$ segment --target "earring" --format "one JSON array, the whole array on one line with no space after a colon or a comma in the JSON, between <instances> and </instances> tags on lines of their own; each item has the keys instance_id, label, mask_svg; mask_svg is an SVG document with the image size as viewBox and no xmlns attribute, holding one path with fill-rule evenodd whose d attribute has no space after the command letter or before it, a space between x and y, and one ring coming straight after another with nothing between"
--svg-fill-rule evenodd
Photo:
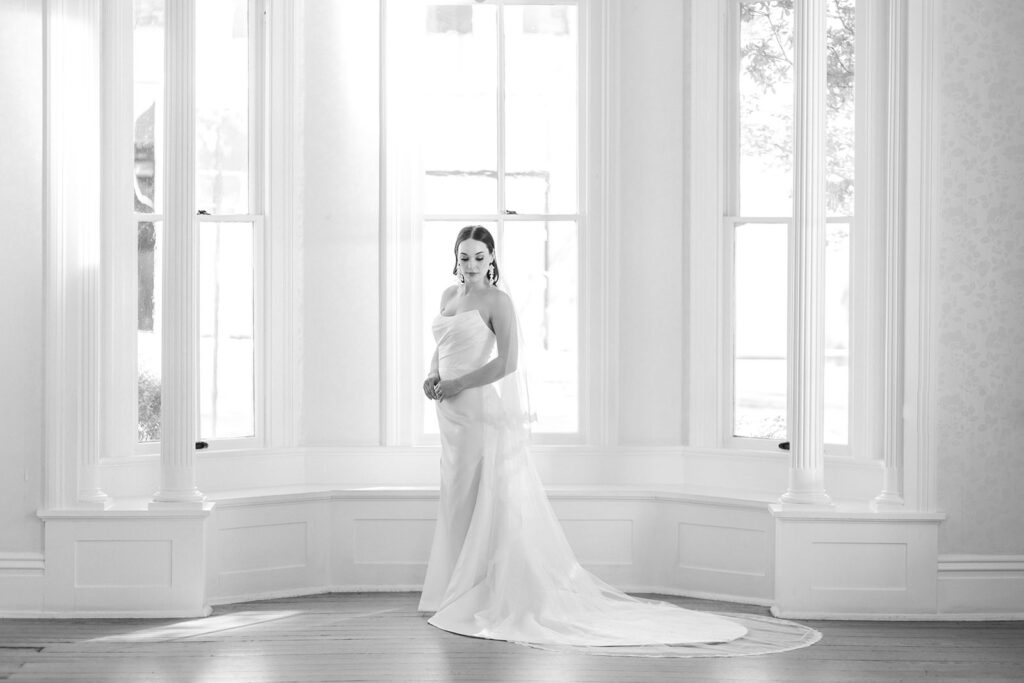
<instances>
[{"instance_id":1,"label":"earring","mask_svg":"<svg viewBox=\"0 0 1024 683\"><path fill-rule=\"evenodd\" d=\"M494 263L492 262L489 266L487 275L489 283L492 284L494 283Z\"/></svg>"},{"instance_id":2,"label":"earring","mask_svg":"<svg viewBox=\"0 0 1024 683\"><path fill-rule=\"evenodd\" d=\"M461 267L461 266L456 265L457 275L457 279L461 284L465 284L465 277Z\"/></svg>"}]
</instances>

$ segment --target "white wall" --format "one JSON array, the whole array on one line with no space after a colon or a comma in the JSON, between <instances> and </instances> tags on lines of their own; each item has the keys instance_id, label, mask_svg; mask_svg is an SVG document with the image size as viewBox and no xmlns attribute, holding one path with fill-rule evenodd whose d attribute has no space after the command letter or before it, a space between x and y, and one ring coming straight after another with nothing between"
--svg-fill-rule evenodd
<instances>
[{"instance_id":1,"label":"white wall","mask_svg":"<svg viewBox=\"0 0 1024 683\"><path fill-rule=\"evenodd\" d=\"M42 4L35 0L5 0L0 5L0 130L4 131L0 161L0 236L4 242L0 254L0 319L4 322L0 339L0 512L0 552L40 552L42 548L42 523L34 516L42 498L43 408L42 133Z\"/></svg>"},{"instance_id":2,"label":"white wall","mask_svg":"<svg viewBox=\"0 0 1024 683\"><path fill-rule=\"evenodd\" d=\"M688 354L685 322L689 319L687 280L687 235L684 214L684 5L676 0L630 0L621 6L620 57L621 61L620 140L621 225L618 229L622 291L618 297L620 333L619 359L619 441L626 445L674 445L686 443L688 406L684 390L688 383L685 360Z\"/></svg>"},{"instance_id":3,"label":"white wall","mask_svg":"<svg viewBox=\"0 0 1024 683\"><path fill-rule=\"evenodd\" d=\"M949 517L940 528L939 553L1024 554L1024 350L1024 41L1024 4L1011 0L965 3L949 0L943 3L943 52L941 83L940 201L937 207L938 279L937 395L938 501Z\"/></svg>"},{"instance_id":4,"label":"white wall","mask_svg":"<svg viewBox=\"0 0 1024 683\"><path fill-rule=\"evenodd\" d=\"M376 1L338 2L331 0L305 1L305 94L304 243L303 418L302 445L363 445L379 443L380 388L379 320L379 5Z\"/></svg>"}]
</instances>

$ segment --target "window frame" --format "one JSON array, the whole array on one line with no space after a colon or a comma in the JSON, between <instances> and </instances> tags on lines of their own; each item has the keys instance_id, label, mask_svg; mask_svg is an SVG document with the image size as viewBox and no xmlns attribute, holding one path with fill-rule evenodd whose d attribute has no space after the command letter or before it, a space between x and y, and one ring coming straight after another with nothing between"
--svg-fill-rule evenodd
<instances>
[{"instance_id":1,"label":"window frame","mask_svg":"<svg viewBox=\"0 0 1024 683\"><path fill-rule=\"evenodd\" d=\"M615 141L609 130L617 114L608 101L613 97L617 46L609 32L610 19L619 11L610 0L583 2L576 0L483 0L496 6L576 4L578 13L578 59L577 214L458 215L418 214L408 150L401 147L404 134L392 111L401 107L401 69L388 47L393 41L390 14L399 3L387 3L382 15L383 42L381 127L385 161L382 170L381 289L382 293L381 316L385 330L381 344L384 393L381 418L381 444L387 446L437 447L439 437L423 431L422 394L418 373L425 350L419 340L433 313L421 310L419 287L421 273L419 223L424 220L497 221L499 239L504 222L567 218L577 221L578 291L577 432L533 434L534 444L555 448L592 444L609 444L614 440L613 402L606 398L615 373L607 370L612 355L606 346L615 324L608 285L616 280L609 217L615 213L616 200L610 194L617 179L609 162ZM499 55L498 68L503 69L503 57Z\"/></svg>"},{"instance_id":2,"label":"window frame","mask_svg":"<svg viewBox=\"0 0 1024 683\"><path fill-rule=\"evenodd\" d=\"M271 0L247 0L248 17L249 93L248 102L249 212L242 214L199 214L200 207L195 205L193 219L198 234L204 223L231 222L247 222L253 225L253 436L204 438L199 427L199 401L196 402L197 439L207 441L206 452L252 450L267 446L268 404L266 386L270 369L268 347L268 321L270 316L265 267L271 246L268 242L267 219L268 171L266 162L269 139L267 123L270 117L268 106L269 76L266 57L270 30L268 18ZM126 148L131 149L134 117L131 113L134 88L133 71L134 3L130 0L111 3L110 11L120 15L110 20L130 29L105 38L111 52L121 56L104 64L105 76L112 83L120 85L112 103L129 112L127 128L119 128L115 134L127 138ZM129 450L127 436L117 440L122 446L110 455L156 456L161 452L161 441L140 442L137 437L138 403L134 390L130 400L111 400L119 416L117 424L129 424L134 436ZM129 318L132 322L131 340L123 340L116 332L112 337L113 346L123 346L121 357L131 359L133 387L137 386L137 355L135 315L136 296L129 296L133 311L122 310L119 330L127 332ZM133 243L139 221L162 221L164 214L118 210L114 206L114 228L129 220L133 230ZM123 259L106 266L117 271L110 274L112 281L137 282L137 250L131 259ZM115 167L103 180L113 186L106 196L119 196L115 190L133 186L133 177L130 164L123 168ZM170 46L165 44L165 65L171 59ZM128 374L126 362L119 372L123 379ZM163 153L169 157L174 151L166 148ZM193 166L191 183L195 184L195 170Z\"/></svg>"},{"instance_id":3,"label":"window frame","mask_svg":"<svg viewBox=\"0 0 1024 683\"><path fill-rule=\"evenodd\" d=\"M711 168L704 177L691 171L691 325L690 430L692 446L779 455L782 439L760 439L734 436L733 357L733 226L737 223L786 223L792 240L792 217L738 216L739 138L739 0L708 6L695 5L690 13L692 48L690 99L691 129L690 134L691 168ZM825 455L842 458L869 459L880 457L879 430L882 418L881 383L877 376L883 351L878 332L885 309L874 274L884 266L884 244L878 237L884 225L877 211L885 202L885 125L886 80L878 74L886 68L885 52L887 23L884 13L867 2L856 3L857 98L855 102L855 170L857 181L853 217L828 216L827 223L850 223L850 272L848 422L848 444L825 444ZM701 370L702 352L716 356L714 366ZM792 291L793 266L787 268L787 287ZM792 319L787 321L788 335L793 336ZM707 136L707 126L716 132Z\"/></svg>"}]
</instances>

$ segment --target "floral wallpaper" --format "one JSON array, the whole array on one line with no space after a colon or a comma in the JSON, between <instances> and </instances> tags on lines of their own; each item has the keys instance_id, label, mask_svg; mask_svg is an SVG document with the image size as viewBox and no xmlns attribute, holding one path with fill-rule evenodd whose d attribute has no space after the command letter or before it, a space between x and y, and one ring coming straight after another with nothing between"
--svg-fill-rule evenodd
<instances>
[{"instance_id":1,"label":"floral wallpaper","mask_svg":"<svg viewBox=\"0 0 1024 683\"><path fill-rule=\"evenodd\" d=\"M942 36L940 84L940 197L936 207L937 285L937 375L934 385L937 401L938 504L949 516L940 528L939 553L1024 554L1024 39L1024 4L1018 0L944 1L942 8Z\"/></svg>"}]
</instances>

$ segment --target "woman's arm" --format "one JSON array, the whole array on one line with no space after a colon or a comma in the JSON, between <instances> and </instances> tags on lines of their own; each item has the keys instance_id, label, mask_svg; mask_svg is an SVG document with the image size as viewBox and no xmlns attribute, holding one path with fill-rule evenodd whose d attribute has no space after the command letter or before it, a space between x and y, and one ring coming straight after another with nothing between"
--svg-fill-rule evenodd
<instances>
[{"instance_id":1,"label":"woman's arm","mask_svg":"<svg viewBox=\"0 0 1024 683\"><path fill-rule=\"evenodd\" d=\"M498 292L495 296L492 307L491 320L497 343L497 356L483 366L456 379L444 380L437 385L436 395L440 398L452 397L466 389L490 384L516 370L518 355L518 339L513 306L509 297L503 292Z\"/></svg>"},{"instance_id":2,"label":"woman's arm","mask_svg":"<svg viewBox=\"0 0 1024 683\"><path fill-rule=\"evenodd\" d=\"M438 349L436 346L431 361L429 373L423 383L423 390L427 398L433 400L439 397L435 394L435 386L440 379L439 370L439 364ZM439 310L442 314L449 299L455 292L458 286L451 286L445 290L441 298L441 302Z\"/></svg>"},{"instance_id":3,"label":"woman's arm","mask_svg":"<svg viewBox=\"0 0 1024 683\"><path fill-rule=\"evenodd\" d=\"M431 361L430 370L427 377L439 378L439 361L438 348L436 347Z\"/></svg>"}]
</instances>

